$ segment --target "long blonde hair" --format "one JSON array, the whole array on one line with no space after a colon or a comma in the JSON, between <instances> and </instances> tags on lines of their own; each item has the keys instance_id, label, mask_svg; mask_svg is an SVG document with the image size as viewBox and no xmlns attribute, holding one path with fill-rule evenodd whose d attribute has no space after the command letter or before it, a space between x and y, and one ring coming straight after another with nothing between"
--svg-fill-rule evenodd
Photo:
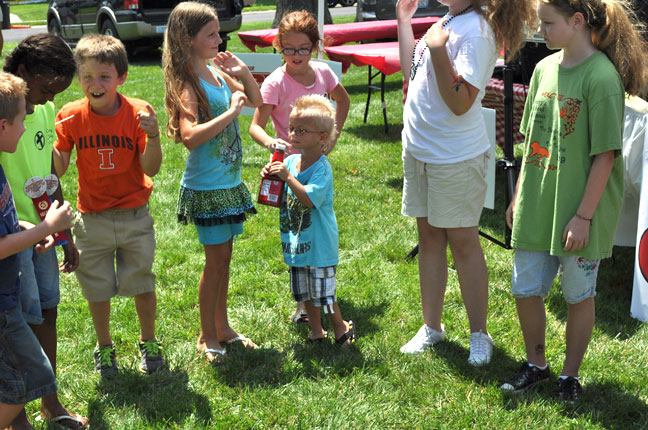
<instances>
[{"instance_id":1,"label":"long blonde hair","mask_svg":"<svg viewBox=\"0 0 648 430\"><path fill-rule=\"evenodd\" d=\"M535 0L472 0L473 9L478 13L482 14L495 33L496 43L498 51L503 47L506 49L506 54L509 60L515 57L524 43L526 34L529 29L535 28L536 19Z\"/></svg>"},{"instance_id":2,"label":"long blonde hair","mask_svg":"<svg viewBox=\"0 0 648 430\"><path fill-rule=\"evenodd\" d=\"M586 22L591 29L592 41L595 47L605 53L614 65L622 80L626 92L632 95L643 95L648 87L648 44L642 36L645 26L638 21L635 14L625 0L540 0L544 3L555 7L558 12L568 18L579 12L583 14Z\"/></svg>"},{"instance_id":3,"label":"long blonde hair","mask_svg":"<svg viewBox=\"0 0 648 430\"><path fill-rule=\"evenodd\" d=\"M170 14L164 39L162 61L166 88L165 105L168 116L167 130L167 136L177 142L182 141L179 125L180 113L192 115L182 101L181 95L185 84L190 86L194 91L198 100L198 112L201 120L211 120L211 112L207 98L193 69L191 42L200 30L207 24L218 19L216 9L207 4L190 1L178 3ZM194 123L198 122L199 118L194 118Z\"/></svg>"}]
</instances>

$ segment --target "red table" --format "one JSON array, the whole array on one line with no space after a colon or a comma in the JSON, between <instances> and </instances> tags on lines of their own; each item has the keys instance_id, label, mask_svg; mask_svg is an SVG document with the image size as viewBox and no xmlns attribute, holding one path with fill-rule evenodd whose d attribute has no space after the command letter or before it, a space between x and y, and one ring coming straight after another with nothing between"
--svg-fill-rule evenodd
<instances>
[{"instance_id":1,"label":"red table","mask_svg":"<svg viewBox=\"0 0 648 430\"><path fill-rule=\"evenodd\" d=\"M336 46L351 42L381 39L397 39L397 24L396 20L385 20L379 21L358 22L342 24L330 24L324 25L324 41L326 46ZM265 30L242 31L238 33L239 38L250 50L255 51L257 46L262 47L266 47L271 46L277 33L278 29L263 29ZM412 27L416 37L420 37L431 25L439 20L439 17L412 18Z\"/></svg>"}]
</instances>

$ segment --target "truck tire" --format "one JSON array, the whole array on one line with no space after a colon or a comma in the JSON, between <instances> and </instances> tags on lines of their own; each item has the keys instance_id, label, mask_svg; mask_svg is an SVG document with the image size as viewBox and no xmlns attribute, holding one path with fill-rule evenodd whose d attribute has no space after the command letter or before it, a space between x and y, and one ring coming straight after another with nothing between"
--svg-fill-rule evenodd
<instances>
[{"instance_id":1,"label":"truck tire","mask_svg":"<svg viewBox=\"0 0 648 430\"><path fill-rule=\"evenodd\" d=\"M101 34L106 35L112 36L118 39L119 39L119 36L116 29L114 25L110 19L105 19L102 24L101 27Z\"/></svg>"},{"instance_id":2,"label":"truck tire","mask_svg":"<svg viewBox=\"0 0 648 430\"><path fill-rule=\"evenodd\" d=\"M48 33L61 37L62 37L62 32L61 27L56 17L51 17L47 23L47 27Z\"/></svg>"}]
</instances>

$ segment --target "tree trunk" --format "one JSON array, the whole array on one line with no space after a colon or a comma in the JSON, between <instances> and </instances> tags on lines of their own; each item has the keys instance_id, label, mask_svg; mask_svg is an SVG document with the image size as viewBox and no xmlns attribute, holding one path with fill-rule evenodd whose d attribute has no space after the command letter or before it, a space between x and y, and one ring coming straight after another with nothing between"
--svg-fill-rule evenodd
<instances>
[{"instance_id":1,"label":"tree trunk","mask_svg":"<svg viewBox=\"0 0 648 430\"><path fill-rule=\"evenodd\" d=\"M272 28L278 27L282 17L287 13L299 10L306 10L313 14L317 18L318 2L320 1L324 1L324 10L325 14L324 19L324 24L332 24L332 20L328 6L327 0L277 0L276 10Z\"/></svg>"}]
</instances>

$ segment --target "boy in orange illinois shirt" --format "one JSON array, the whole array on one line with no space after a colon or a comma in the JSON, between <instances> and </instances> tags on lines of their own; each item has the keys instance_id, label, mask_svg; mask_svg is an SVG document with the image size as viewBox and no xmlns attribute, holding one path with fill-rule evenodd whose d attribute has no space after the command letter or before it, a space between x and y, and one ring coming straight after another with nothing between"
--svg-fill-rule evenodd
<instances>
[{"instance_id":1,"label":"boy in orange illinois shirt","mask_svg":"<svg viewBox=\"0 0 648 430\"><path fill-rule=\"evenodd\" d=\"M152 270L155 247L153 220L146 207L153 187L151 179L159 170L162 159L158 121L153 108L146 102L119 94L116 89L126 81L128 62L124 45L112 36L90 35L80 39L74 54L78 69L78 78L86 98L66 104L58 114L56 130L58 139L54 146L55 167L59 176L63 175L69 166L71 151L76 147L77 154L78 182L77 207L81 213L73 229L79 251L79 266L75 273L88 303L98 341L95 351L95 370L103 377L109 378L117 374L115 346L109 330L110 312L110 299L116 295L133 296L141 330L139 345L141 356L141 371L151 373L163 366L161 346L155 335L155 321L157 302L155 291L155 276Z\"/></svg>"}]
</instances>

